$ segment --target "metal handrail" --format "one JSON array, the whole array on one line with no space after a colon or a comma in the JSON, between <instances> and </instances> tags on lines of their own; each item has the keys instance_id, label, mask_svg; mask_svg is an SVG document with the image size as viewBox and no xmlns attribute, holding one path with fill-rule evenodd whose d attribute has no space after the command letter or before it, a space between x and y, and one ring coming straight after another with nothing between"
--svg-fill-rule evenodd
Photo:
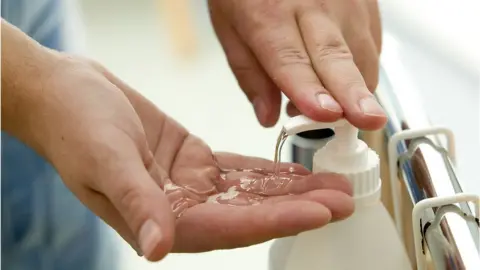
<instances>
[{"instance_id":1,"label":"metal handrail","mask_svg":"<svg viewBox=\"0 0 480 270\"><path fill-rule=\"evenodd\" d=\"M452 161L453 153L448 154L445 145L439 136L431 135L417 138L403 140L396 145L397 156L401 157L398 162L398 169L407 188L413 205L427 199L451 196L464 192L462 184L457 178L454 165ZM377 98L384 108L389 120L385 132L387 142L396 134L409 130L425 129L431 127L427 113L421 103L421 99L417 89L410 82L409 74L403 67L401 60L393 50L388 51L389 47L385 46L388 50L382 52L380 82L375 94ZM440 243L449 244L448 248L434 246L439 242L429 241L428 236L424 240L433 260L444 260L433 264L439 269L480 269L478 217L476 217L477 223L469 223L455 215L446 215L441 222L441 234L445 241ZM429 230L424 227L428 222L434 220L440 206L425 212L423 227L412 228L416 230ZM458 205L464 215L473 216L475 212L468 203L459 203Z\"/></svg>"}]
</instances>

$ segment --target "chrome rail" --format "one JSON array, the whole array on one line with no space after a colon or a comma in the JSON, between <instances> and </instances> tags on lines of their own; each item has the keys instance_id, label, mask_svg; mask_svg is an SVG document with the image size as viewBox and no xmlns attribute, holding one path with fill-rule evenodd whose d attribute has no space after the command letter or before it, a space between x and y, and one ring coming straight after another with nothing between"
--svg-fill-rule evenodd
<instances>
[{"instance_id":1,"label":"chrome rail","mask_svg":"<svg viewBox=\"0 0 480 270\"><path fill-rule=\"evenodd\" d=\"M447 153L445 143L440 136L430 135L425 137L404 140L397 144L396 148L399 158L397 167L407 188L413 205L430 198L436 198L452 196L465 192L457 178L454 163L454 153ZM413 230L422 230L424 248L428 248L436 269L480 269L479 227L478 216L474 216L476 211L467 203L457 203L458 208L462 210L462 215L450 215L443 212L442 207L434 207L424 213L421 224ZM388 115L389 121L385 130L385 143L387 143L393 135L406 130L426 129L432 126L429 120L418 91L412 83L411 76L403 67L401 59L396 53L394 40L385 40L382 54L379 86L376 91L376 96ZM443 216L437 236L431 237L432 233L426 233L433 221L437 221L436 214ZM477 222L467 222L462 216L472 217ZM438 241L440 237L442 241Z\"/></svg>"}]
</instances>

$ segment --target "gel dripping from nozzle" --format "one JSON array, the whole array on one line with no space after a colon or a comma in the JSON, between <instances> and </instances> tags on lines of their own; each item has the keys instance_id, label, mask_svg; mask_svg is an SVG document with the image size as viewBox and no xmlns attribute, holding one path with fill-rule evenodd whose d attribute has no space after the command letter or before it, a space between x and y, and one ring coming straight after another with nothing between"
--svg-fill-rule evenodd
<instances>
[{"instance_id":1,"label":"gel dripping from nozzle","mask_svg":"<svg viewBox=\"0 0 480 270\"><path fill-rule=\"evenodd\" d=\"M274 169L273 167L274 174L277 178L278 177L280 169L281 158L281 154L283 146L288 136L285 130L283 129L282 129L277 139L275 148L274 161Z\"/></svg>"}]
</instances>

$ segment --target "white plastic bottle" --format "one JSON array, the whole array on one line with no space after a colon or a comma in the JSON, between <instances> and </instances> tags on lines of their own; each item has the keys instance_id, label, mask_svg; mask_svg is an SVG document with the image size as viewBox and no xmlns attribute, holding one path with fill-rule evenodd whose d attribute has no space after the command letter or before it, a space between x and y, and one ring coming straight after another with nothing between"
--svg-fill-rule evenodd
<instances>
[{"instance_id":1,"label":"white plastic bottle","mask_svg":"<svg viewBox=\"0 0 480 270\"><path fill-rule=\"evenodd\" d=\"M331 128L335 129L335 137L331 140L321 149L316 152L313 162L313 172L331 172L344 175L351 183L354 191L355 213L347 219L329 224L321 228L305 232L293 237L284 238L275 240L270 251L270 270L412 270L411 265L403 243L399 236L392 219L380 200L381 186L378 155L362 141L358 139L358 130L344 119L331 123L324 123L316 122L304 116L298 116L291 119L284 125L284 129L288 135L296 134L308 130Z\"/></svg>"}]
</instances>

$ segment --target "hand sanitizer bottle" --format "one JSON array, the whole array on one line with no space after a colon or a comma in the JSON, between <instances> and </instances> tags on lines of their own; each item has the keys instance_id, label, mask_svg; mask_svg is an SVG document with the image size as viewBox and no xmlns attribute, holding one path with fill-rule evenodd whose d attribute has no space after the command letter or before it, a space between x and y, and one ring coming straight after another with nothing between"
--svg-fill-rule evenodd
<instances>
[{"instance_id":1,"label":"hand sanitizer bottle","mask_svg":"<svg viewBox=\"0 0 480 270\"><path fill-rule=\"evenodd\" d=\"M355 211L352 216L344 220L331 223L321 228L301 233L299 235L275 240L270 251L270 270L401 270L412 270L411 265L403 243L398 234L393 221L380 200L381 186L378 155L358 138L358 130L344 119L330 123L323 123L314 121L304 116L297 116L289 120L283 127L288 136L309 130L333 128L336 136L314 154L312 172L328 172L340 174L346 177L352 184L355 203Z\"/></svg>"}]
</instances>

